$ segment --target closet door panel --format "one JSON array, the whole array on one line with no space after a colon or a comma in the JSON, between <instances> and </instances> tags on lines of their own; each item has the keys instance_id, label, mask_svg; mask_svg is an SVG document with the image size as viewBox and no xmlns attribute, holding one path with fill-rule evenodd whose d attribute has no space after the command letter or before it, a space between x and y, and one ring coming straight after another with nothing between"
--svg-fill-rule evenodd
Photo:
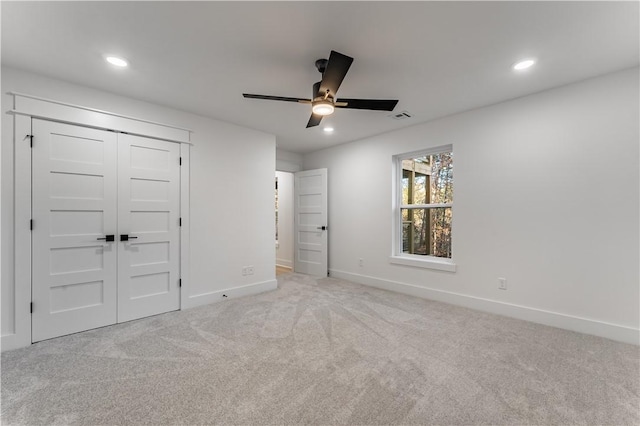
<instances>
[{"instance_id":1,"label":"closet door panel","mask_svg":"<svg viewBox=\"0 0 640 426\"><path fill-rule=\"evenodd\" d=\"M119 235L126 235L127 241L118 241L118 323L134 319L179 309L180 305L179 282L179 201L180 180L179 144L129 135L120 135L118 146L119 153L118 210Z\"/></svg>"},{"instance_id":2,"label":"closet door panel","mask_svg":"<svg viewBox=\"0 0 640 426\"><path fill-rule=\"evenodd\" d=\"M32 233L32 295L33 307L32 342L116 323L116 243L99 239L116 232L117 179L116 174L116 133L35 119L32 122L33 141L32 158L32 216L34 225Z\"/></svg>"}]
</instances>

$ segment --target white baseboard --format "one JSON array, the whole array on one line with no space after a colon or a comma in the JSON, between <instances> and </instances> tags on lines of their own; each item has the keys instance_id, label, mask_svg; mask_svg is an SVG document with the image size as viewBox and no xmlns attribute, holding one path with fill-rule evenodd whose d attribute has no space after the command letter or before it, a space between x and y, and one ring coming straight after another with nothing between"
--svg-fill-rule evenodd
<instances>
[{"instance_id":1,"label":"white baseboard","mask_svg":"<svg viewBox=\"0 0 640 426\"><path fill-rule=\"evenodd\" d=\"M293 268L293 262L290 260L276 258L276 266L286 267L289 268Z\"/></svg>"},{"instance_id":2,"label":"white baseboard","mask_svg":"<svg viewBox=\"0 0 640 426\"><path fill-rule=\"evenodd\" d=\"M626 343L640 345L640 330L634 328L543 310L450 292L358 274L332 269L329 276L369 286L431 300L443 302L487 312L519 319L550 326L602 337Z\"/></svg>"},{"instance_id":3,"label":"white baseboard","mask_svg":"<svg viewBox=\"0 0 640 426\"><path fill-rule=\"evenodd\" d=\"M31 344L30 337L32 336L21 336L17 334L8 334L0 336L0 350L3 352L28 346Z\"/></svg>"},{"instance_id":4,"label":"white baseboard","mask_svg":"<svg viewBox=\"0 0 640 426\"><path fill-rule=\"evenodd\" d=\"M192 296L183 301L182 309L186 309L222 301L228 299L247 296L277 289L277 279L236 287L206 293Z\"/></svg>"}]
</instances>

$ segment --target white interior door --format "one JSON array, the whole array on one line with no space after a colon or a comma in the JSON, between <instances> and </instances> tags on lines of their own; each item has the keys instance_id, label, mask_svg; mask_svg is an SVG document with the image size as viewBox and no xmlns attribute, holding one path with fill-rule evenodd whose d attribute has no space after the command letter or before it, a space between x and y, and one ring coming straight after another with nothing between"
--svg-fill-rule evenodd
<instances>
[{"instance_id":1,"label":"white interior door","mask_svg":"<svg viewBox=\"0 0 640 426\"><path fill-rule=\"evenodd\" d=\"M180 309L179 271L179 199L180 183L179 144L129 135L120 135L118 145L119 200L118 211L118 322L125 321ZM124 237L128 236L126 241L121 241Z\"/></svg>"},{"instance_id":2,"label":"white interior door","mask_svg":"<svg viewBox=\"0 0 640 426\"><path fill-rule=\"evenodd\" d=\"M32 158L32 216L33 220L32 243L32 299L33 305L32 342L116 323L116 242L107 242L104 236L116 234L116 133L33 119L32 124L33 143Z\"/></svg>"},{"instance_id":3,"label":"white interior door","mask_svg":"<svg viewBox=\"0 0 640 426\"><path fill-rule=\"evenodd\" d=\"M295 231L294 250L294 270L297 272L320 277L328 275L327 200L327 169L318 169L295 173L294 186L294 227Z\"/></svg>"}]
</instances>

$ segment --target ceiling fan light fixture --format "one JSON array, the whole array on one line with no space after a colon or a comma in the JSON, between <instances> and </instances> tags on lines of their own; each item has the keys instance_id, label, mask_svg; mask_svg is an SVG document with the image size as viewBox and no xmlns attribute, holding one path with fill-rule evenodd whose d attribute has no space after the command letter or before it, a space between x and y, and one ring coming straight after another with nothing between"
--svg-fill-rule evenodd
<instances>
[{"instance_id":1,"label":"ceiling fan light fixture","mask_svg":"<svg viewBox=\"0 0 640 426\"><path fill-rule=\"evenodd\" d=\"M333 113L335 108L332 102L328 100L321 100L313 102L312 111L315 114L323 116L329 115Z\"/></svg>"}]
</instances>

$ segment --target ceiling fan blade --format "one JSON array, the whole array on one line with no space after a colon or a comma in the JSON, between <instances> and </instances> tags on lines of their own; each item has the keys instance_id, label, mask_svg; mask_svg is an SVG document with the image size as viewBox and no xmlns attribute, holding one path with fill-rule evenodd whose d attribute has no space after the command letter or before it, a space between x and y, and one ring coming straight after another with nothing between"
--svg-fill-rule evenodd
<instances>
[{"instance_id":1,"label":"ceiling fan blade","mask_svg":"<svg viewBox=\"0 0 640 426\"><path fill-rule=\"evenodd\" d=\"M355 109L377 110L388 111L392 111L395 107L399 100L366 99L354 99L340 98L338 103L334 106L338 108ZM339 104L344 102L346 102L347 106L343 106Z\"/></svg>"},{"instance_id":2,"label":"ceiling fan blade","mask_svg":"<svg viewBox=\"0 0 640 426\"><path fill-rule=\"evenodd\" d=\"M321 121L323 116L322 115L314 114L312 112L312 114L307 124L306 128L317 126L319 125Z\"/></svg>"},{"instance_id":3,"label":"ceiling fan blade","mask_svg":"<svg viewBox=\"0 0 640 426\"><path fill-rule=\"evenodd\" d=\"M321 82L319 93L323 96L328 91L332 97L336 98L336 93L341 84L353 61L353 58L332 50L325 70Z\"/></svg>"},{"instance_id":4,"label":"ceiling fan blade","mask_svg":"<svg viewBox=\"0 0 640 426\"><path fill-rule=\"evenodd\" d=\"M243 93L243 96L246 98L281 101L296 102L301 102L306 103L312 101L309 99L307 99L288 97L275 96L265 95L249 94Z\"/></svg>"}]
</instances>

